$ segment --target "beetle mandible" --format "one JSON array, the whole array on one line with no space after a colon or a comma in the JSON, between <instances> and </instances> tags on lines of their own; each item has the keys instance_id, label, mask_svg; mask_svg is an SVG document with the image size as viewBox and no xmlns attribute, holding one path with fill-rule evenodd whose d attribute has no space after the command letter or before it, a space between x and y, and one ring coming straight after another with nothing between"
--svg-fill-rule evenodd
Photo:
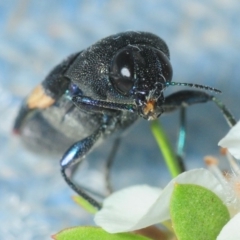
<instances>
[{"instance_id":1,"label":"beetle mandible","mask_svg":"<svg viewBox=\"0 0 240 240\"><path fill-rule=\"evenodd\" d=\"M25 100L19 112L14 125L14 132L19 134L28 147L38 151L59 152L68 149L64 154L60 162L62 175L70 187L99 210L102 205L72 181L72 174L66 172L82 160L85 155L99 142L116 132L120 136L121 132L136 121L140 117L149 120L157 119L163 112L167 113L171 111L185 107L192 104L214 101L232 126L235 121L223 104L213 96L203 91L183 90L164 97L164 91L167 87L175 85L193 87L219 92L219 90L210 87L197 84L172 82L172 69L168 47L162 39L152 33L128 31L110 36L99 41L85 50L71 55L65 60L54 68L41 84L37 86Z\"/></svg>"}]
</instances>

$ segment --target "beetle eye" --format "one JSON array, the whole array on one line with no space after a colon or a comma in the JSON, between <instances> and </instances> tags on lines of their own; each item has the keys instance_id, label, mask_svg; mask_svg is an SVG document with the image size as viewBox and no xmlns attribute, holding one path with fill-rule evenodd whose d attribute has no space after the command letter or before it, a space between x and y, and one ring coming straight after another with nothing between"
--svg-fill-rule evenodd
<instances>
[{"instance_id":1,"label":"beetle eye","mask_svg":"<svg viewBox=\"0 0 240 240\"><path fill-rule=\"evenodd\" d=\"M116 54L113 58L110 67L110 80L112 83L115 89L122 94L125 95L129 94L130 90L131 90L134 84L134 63L132 51L128 48L124 48L119 51Z\"/></svg>"}]
</instances>

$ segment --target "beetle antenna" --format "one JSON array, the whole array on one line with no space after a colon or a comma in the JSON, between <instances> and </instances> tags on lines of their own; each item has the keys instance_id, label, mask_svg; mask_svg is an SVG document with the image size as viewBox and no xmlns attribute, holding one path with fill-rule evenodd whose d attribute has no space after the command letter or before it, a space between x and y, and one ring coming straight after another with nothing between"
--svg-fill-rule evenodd
<instances>
[{"instance_id":1,"label":"beetle antenna","mask_svg":"<svg viewBox=\"0 0 240 240\"><path fill-rule=\"evenodd\" d=\"M207 86L198 84L188 83L172 82L165 82L165 87L172 86L185 86L189 87L198 88L206 90L213 91L217 93L221 93L221 91L217 89Z\"/></svg>"}]
</instances>

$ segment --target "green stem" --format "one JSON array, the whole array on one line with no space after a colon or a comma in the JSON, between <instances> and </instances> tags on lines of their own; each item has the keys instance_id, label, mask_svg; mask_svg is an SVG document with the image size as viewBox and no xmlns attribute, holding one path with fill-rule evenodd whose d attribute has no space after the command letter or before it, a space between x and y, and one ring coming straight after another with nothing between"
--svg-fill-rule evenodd
<instances>
[{"instance_id":1,"label":"green stem","mask_svg":"<svg viewBox=\"0 0 240 240\"><path fill-rule=\"evenodd\" d=\"M151 124L151 129L153 136L154 136L157 143L164 158L166 164L169 170L171 175L173 178L180 174L181 172L180 167L177 160L176 156L166 135L158 120L154 120Z\"/></svg>"}]
</instances>

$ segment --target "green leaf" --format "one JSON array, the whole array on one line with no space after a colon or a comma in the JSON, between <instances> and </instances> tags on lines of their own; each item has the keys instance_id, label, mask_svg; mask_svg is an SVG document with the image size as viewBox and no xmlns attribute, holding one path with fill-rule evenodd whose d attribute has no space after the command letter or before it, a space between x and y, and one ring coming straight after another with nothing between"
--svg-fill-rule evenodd
<instances>
[{"instance_id":1,"label":"green leaf","mask_svg":"<svg viewBox=\"0 0 240 240\"><path fill-rule=\"evenodd\" d=\"M83 209L92 214L94 214L99 210L97 209L87 201L83 198L79 196L73 196L72 198L74 201L76 203L82 207Z\"/></svg>"},{"instance_id":2,"label":"green leaf","mask_svg":"<svg viewBox=\"0 0 240 240\"><path fill-rule=\"evenodd\" d=\"M142 236L131 233L125 233L111 234L107 232L100 228L92 227L75 227L67 229L66 229L52 236L53 239L58 240L149 240L151 239Z\"/></svg>"},{"instance_id":3,"label":"green leaf","mask_svg":"<svg viewBox=\"0 0 240 240\"><path fill-rule=\"evenodd\" d=\"M189 184L177 184L176 182L174 189L171 199L170 204L170 212L174 230L177 236L178 240L216 240L216 238L225 224L229 221L230 217L229 213L227 208L219 197L215 194L209 190L203 187L197 185Z\"/></svg>"}]
</instances>

